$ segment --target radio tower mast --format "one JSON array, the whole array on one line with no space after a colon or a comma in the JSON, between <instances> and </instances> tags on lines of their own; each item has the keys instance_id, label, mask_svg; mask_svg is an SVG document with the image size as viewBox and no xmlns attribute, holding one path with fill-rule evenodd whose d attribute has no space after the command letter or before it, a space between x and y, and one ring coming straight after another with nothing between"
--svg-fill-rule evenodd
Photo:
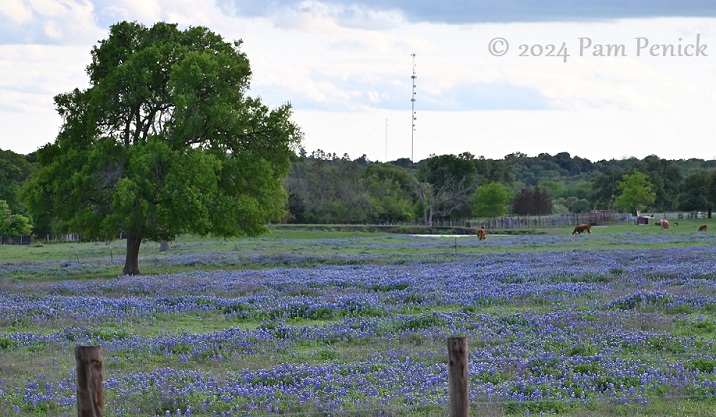
<instances>
[{"instance_id":1,"label":"radio tower mast","mask_svg":"<svg viewBox=\"0 0 716 417\"><path fill-rule=\"evenodd\" d=\"M386 117L385 122L385 162L388 162L388 120Z\"/></svg>"},{"instance_id":2,"label":"radio tower mast","mask_svg":"<svg viewBox=\"0 0 716 417\"><path fill-rule=\"evenodd\" d=\"M417 78L415 68L415 53L411 53L412 61L412 77L411 75L412 83L411 111L412 126L411 133L411 162L415 163L414 162L413 150L414 144L414 136L416 124L415 106L416 96L416 91L415 79Z\"/></svg>"}]
</instances>

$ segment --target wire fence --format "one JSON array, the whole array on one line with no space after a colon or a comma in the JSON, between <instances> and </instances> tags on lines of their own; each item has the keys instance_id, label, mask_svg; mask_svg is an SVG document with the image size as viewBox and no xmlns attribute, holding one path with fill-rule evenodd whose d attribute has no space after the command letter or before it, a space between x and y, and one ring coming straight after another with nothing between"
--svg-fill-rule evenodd
<instances>
[{"instance_id":1,"label":"wire fence","mask_svg":"<svg viewBox=\"0 0 716 417\"><path fill-rule=\"evenodd\" d=\"M33 236L29 235L25 236L14 236L0 235L0 245L31 245L34 241Z\"/></svg>"}]
</instances>

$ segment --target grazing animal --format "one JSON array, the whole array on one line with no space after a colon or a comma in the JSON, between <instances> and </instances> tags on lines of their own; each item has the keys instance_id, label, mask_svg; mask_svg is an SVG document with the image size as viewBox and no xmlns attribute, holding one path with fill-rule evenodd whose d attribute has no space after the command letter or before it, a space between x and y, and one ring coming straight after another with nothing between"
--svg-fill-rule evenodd
<instances>
[{"instance_id":1,"label":"grazing animal","mask_svg":"<svg viewBox=\"0 0 716 417\"><path fill-rule=\"evenodd\" d=\"M575 228L572 234L573 235L577 234L581 235L581 233L586 231L589 234L591 234L591 225L587 224L580 224L575 227Z\"/></svg>"},{"instance_id":2,"label":"grazing animal","mask_svg":"<svg viewBox=\"0 0 716 417\"><path fill-rule=\"evenodd\" d=\"M670 224L669 224L668 220L662 218L661 223L662 230L669 229Z\"/></svg>"},{"instance_id":3,"label":"grazing animal","mask_svg":"<svg viewBox=\"0 0 716 417\"><path fill-rule=\"evenodd\" d=\"M707 226L706 224L702 224L698 229L699 232L703 232L707 231Z\"/></svg>"},{"instance_id":4,"label":"grazing animal","mask_svg":"<svg viewBox=\"0 0 716 417\"><path fill-rule=\"evenodd\" d=\"M477 230L477 236L479 239L480 240L486 240L486 231L481 226L481 228Z\"/></svg>"}]
</instances>

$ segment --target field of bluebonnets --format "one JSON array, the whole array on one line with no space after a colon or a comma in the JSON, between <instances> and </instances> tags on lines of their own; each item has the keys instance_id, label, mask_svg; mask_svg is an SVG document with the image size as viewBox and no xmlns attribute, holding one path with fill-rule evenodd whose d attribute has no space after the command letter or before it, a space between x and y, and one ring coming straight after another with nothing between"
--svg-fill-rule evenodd
<instances>
[{"instance_id":1,"label":"field of bluebonnets","mask_svg":"<svg viewBox=\"0 0 716 417\"><path fill-rule=\"evenodd\" d=\"M315 416L446 416L449 409L446 340L452 336L466 336L469 344L470 399L473 416L532 415L713 415L716 403L716 236L685 227L665 231L649 228L596 227L591 235L571 236L567 229L544 235L490 236L485 242L472 237L436 237L350 233L274 232L262 238L221 241L184 238L174 243L170 252L159 253L156 244L145 244L139 261L144 276L120 278L123 242L46 244L22 247L0 247L0 413L10 416L76 416L74 346L101 345L106 416L255 416L280 414Z\"/></svg>"}]
</instances>

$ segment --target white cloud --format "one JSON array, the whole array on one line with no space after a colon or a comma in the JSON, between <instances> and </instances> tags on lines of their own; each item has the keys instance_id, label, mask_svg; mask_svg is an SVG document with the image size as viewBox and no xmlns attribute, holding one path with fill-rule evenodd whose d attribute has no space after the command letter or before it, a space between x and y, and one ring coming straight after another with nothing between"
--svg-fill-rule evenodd
<instances>
[{"instance_id":1,"label":"white cloud","mask_svg":"<svg viewBox=\"0 0 716 417\"><path fill-rule=\"evenodd\" d=\"M351 4L334 11L334 16L339 24L346 27L353 28L375 30L385 30L394 28L402 25L406 22L401 12L397 10L380 10L370 9L363 5Z\"/></svg>"},{"instance_id":2,"label":"white cloud","mask_svg":"<svg viewBox=\"0 0 716 417\"><path fill-rule=\"evenodd\" d=\"M92 2L88 0L30 0L33 11L38 21L42 22L45 35L52 41L61 41L64 43L71 43L82 42L89 37L95 37L101 33L99 28L96 23L94 12L94 6Z\"/></svg>"},{"instance_id":3,"label":"white cloud","mask_svg":"<svg viewBox=\"0 0 716 417\"><path fill-rule=\"evenodd\" d=\"M335 32L339 27L329 6L317 1L305 1L294 8L290 7L281 8L275 11L270 18L273 24L278 28L295 30L308 33L326 33Z\"/></svg>"},{"instance_id":4,"label":"white cloud","mask_svg":"<svg viewBox=\"0 0 716 417\"><path fill-rule=\"evenodd\" d=\"M185 26L213 26L218 18L225 17L212 3L206 2L198 2L194 0L140 0L108 1L102 0L103 4L99 13L109 24L124 20L137 21L145 25L150 26L159 21L174 23Z\"/></svg>"},{"instance_id":5,"label":"white cloud","mask_svg":"<svg viewBox=\"0 0 716 417\"><path fill-rule=\"evenodd\" d=\"M341 4L311 0L306 0L300 2L266 8L264 16L272 21L276 28L289 29L315 33L335 32L338 28L349 29L372 30L388 30L400 26L406 22L401 11L397 9L386 10L373 8L357 3Z\"/></svg>"},{"instance_id":6,"label":"white cloud","mask_svg":"<svg viewBox=\"0 0 716 417\"><path fill-rule=\"evenodd\" d=\"M70 91L75 88L85 88L87 84L87 78L83 70L90 61L89 49L81 46L27 45L0 45L0 70L4 75L0 80L0 108L4 111L22 111L37 112L50 111L54 110L53 97L58 94Z\"/></svg>"},{"instance_id":7,"label":"white cloud","mask_svg":"<svg viewBox=\"0 0 716 417\"><path fill-rule=\"evenodd\" d=\"M112 18L116 21L129 20L129 21L150 22L161 20L162 12L161 3L157 0L122 0L124 1L108 2L108 6L104 6L100 12Z\"/></svg>"},{"instance_id":8,"label":"white cloud","mask_svg":"<svg viewBox=\"0 0 716 417\"><path fill-rule=\"evenodd\" d=\"M44 24L44 34L52 40L61 40L63 37L63 33L60 27L54 22L51 21Z\"/></svg>"},{"instance_id":9,"label":"white cloud","mask_svg":"<svg viewBox=\"0 0 716 417\"><path fill-rule=\"evenodd\" d=\"M0 137L0 149L12 151L23 154L28 154L35 151L40 147L55 140L61 124L61 119L56 113L47 111L28 112L24 111L20 112L12 112L0 111L0 123L3 127L3 133Z\"/></svg>"},{"instance_id":10,"label":"white cloud","mask_svg":"<svg viewBox=\"0 0 716 417\"><path fill-rule=\"evenodd\" d=\"M0 15L3 15L7 17L14 23L19 25L27 23L32 20L33 14L31 10L23 0L4 0L3 5L0 9Z\"/></svg>"},{"instance_id":11,"label":"white cloud","mask_svg":"<svg viewBox=\"0 0 716 417\"><path fill-rule=\"evenodd\" d=\"M4 15L12 24L4 24L0 26L1 43L7 44L16 42L27 43L43 43L62 44L86 42L87 39L96 39L102 32L96 23L93 3L89 0L28 0L24 2L12 1L8 5L4 1L0 14L0 23L8 23L1 20Z\"/></svg>"},{"instance_id":12,"label":"white cloud","mask_svg":"<svg viewBox=\"0 0 716 417\"><path fill-rule=\"evenodd\" d=\"M638 21L598 22L589 24L563 23L550 23L482 25L461 31L454 26L430 30L434 44L443 47L433 48L434 53L419 53L418 79L421 92L437 96L443 91L468 80L477 83L509 83L517 86L536 89L552 99L560 108L573 109L612 108L642 110L667 108L672 105L674 95L681 96L693 90L694 80L715 87L714 80L708 74L715 62L713 58L705 57L688 61L684 56L655 59L634 56L634 37L641 34L656 37L675 32L675 27L683 27L689 19L657 19L644 22ZM578 38L588 36L603 43L625 43L629 57L594 57L589 54L579 57ZM521 52L534 46L543 52L549 44L559 46L565 43L570 55L565 63L561 57L531 56L519 56ZM502 58L489 55L487 48L490 39L500 36L510 41L510 53Z\"/></svg>"}]
</instances>

